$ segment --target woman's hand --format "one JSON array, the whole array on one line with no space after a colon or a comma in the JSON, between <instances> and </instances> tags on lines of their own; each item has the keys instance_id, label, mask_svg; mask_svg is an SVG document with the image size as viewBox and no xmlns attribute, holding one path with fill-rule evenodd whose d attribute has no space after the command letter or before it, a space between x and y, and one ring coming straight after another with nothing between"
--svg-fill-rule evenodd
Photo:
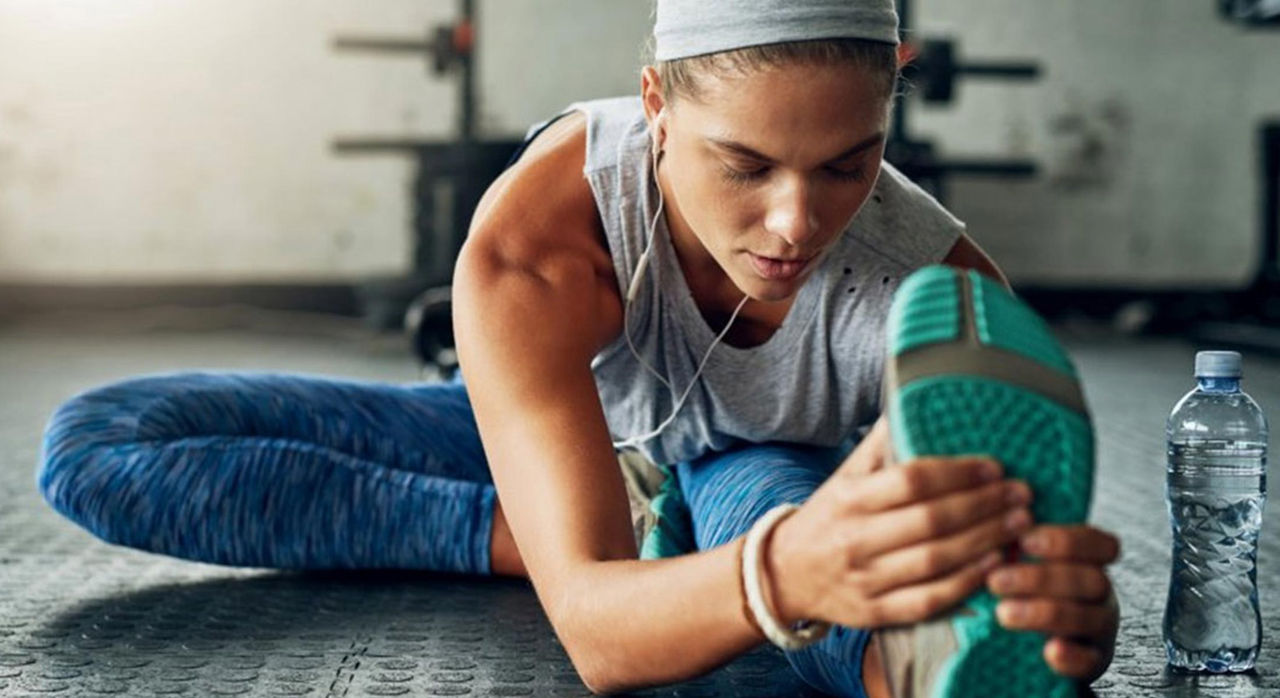
<instances>
[{"instance_id":1,"label":"woman's hand","mask_svg":"<svg viewBox=\"0 0 1280 698\"><path fill-rule=\"evenodd\" d=\"M829 479L794 513L775 528L765 557L774 609L783 624L808 618L862 628L918 622L963 600L984 583L986 577L1001 561L1000 549L1030 529L1030 489L1023 483L1003 479L1001 467L989 459L973 457L919 459L889 468L882 467L888 448L888 426L882 419Z\"/></svg>"},{"instance_id":2,"label":"woman's hand","mask_svg":"<svg viewBox=\"0 0 1280 698\"><path fill-rule=\"evenodd\" d=\"M1022 538L1022 550L1038 557L1038 561L1002 566L991 573L987 581L992 593L1004 598L997 607L997 619L1005 628L1043 632L1051 636L1045 646L1044 657L1050 667L1062 675L1093 681L1104 673L1112 660L1119 620L1119 607L1103 567L1119 558L1119 541L1110 534L1090 526L1059 526L1044 525L1036 527Z\"/></svg>"}]
</instances>

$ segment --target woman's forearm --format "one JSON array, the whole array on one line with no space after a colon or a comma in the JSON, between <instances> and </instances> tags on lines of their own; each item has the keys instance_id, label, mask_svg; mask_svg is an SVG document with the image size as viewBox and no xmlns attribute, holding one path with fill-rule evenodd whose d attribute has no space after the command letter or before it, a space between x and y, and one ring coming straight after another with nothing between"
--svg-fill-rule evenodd
<instances>
[{"instance_id":1,"label":"woman's forearm","mask_svg":"<svg viewBox=\"0 0 1280 698\"><path fill-rule=\"evenodd\" d=\"M584 567L564 599L558 625L564 642L585 682L596 693L607 693L684 680L706 673L765 640L744 613L738 558L743 539L739 538L726 545L693 554L655 560L620 560L591 563Z\"/></svg>"}]
</instances>

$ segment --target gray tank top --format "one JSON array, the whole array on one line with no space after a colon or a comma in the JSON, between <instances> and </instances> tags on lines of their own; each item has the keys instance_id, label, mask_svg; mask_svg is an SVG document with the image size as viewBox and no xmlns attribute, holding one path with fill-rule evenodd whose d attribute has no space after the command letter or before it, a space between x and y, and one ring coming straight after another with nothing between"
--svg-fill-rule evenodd
<instances>
[{"instance_id":1,"label":"gray tank top","mask_svg":"<svg viewBox=\"0 0 1280 698\"><path fill-rule=\"evenodd\" d=\"M914 269L943 259L965 227L962 223L886 162L872 194L820 267L805 281L781 327L763 344L746 349L718 343L677 417L661 434L640 445L640 451L654 463L670 464L742 444L778 441L834 447L865 428L879 416L885 322L891 298L901 279ZM676 388L674 394L638 363L621 335L594 358L592 366L608 425L615 441L650 432L665 420L721 328L709 327L696 306L677 261L664 218L658 221L651 259L635 301L626 310L635 349ZM646 235L657 205L657 186L651 172L650 139L639 96L575 103L565 110L585 112L588 126L584 173L594 194L621 290L625 293L646 243Z\"/></svg>"}]
</instances>

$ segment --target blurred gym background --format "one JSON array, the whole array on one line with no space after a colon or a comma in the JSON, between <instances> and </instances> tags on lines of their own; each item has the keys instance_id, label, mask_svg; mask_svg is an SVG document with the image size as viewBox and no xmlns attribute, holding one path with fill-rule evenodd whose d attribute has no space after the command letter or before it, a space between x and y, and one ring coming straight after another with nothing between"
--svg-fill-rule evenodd
<instances>
[{"instance_id":1,"label":"blurred gym background","mask_svg":"<svg viewBox=\"0 0 1280 698\"><path fill-rule=\"evenodd\" d=\"M425 359L447 361L446 288L473 205L527 128L575 100L636 93L643 45L651 25L650 3L638 0L544 0L516 3L475 0L317 0L303 4L241 0L64 0L0 0L0 318L74 310L237 307L329 313L359 319L370 329L423 335L412 347ZM1277 284L1277 164L1280 139L1280 38L1277 0L1028 3L1011 0L914 0L899 4L914 53L910 95L899 106L888 157L945 201L1033 303L1056 318L1085 317L1127 330L1187 333L1262 346L1279 346L1280 288Z\"/></svg>"},{"instance_id":2,"label":"blurred gym background","mask_svg":"<svg viewBox=\"0 0 1280 698\"><path fill-rule=\"evenodd\" d=\"M0 0L0 694L586 695L525 581L377 572L323 575L231 568L168 558L105 543L52 512L33 487L43 427L54 408L79 391L140 374L192 370L265 370L401 383L440 378L454 364L449 319L449 278L475 202L529 127L577 100L638 93L642 50L651 26L650 0ZM1123 611L1116 661L1092 689L1104 696L1273 695L1280 689L1280 536L1264 529L1258 569L1265 629L1259 670L1247 676L1174 676L1165 668L1160 626L1170 553L1163 473L1165 417L1189 388L1195 349L1240 348L1245 354L1245 387L1275 419L1280 402L1280 0L902 0L899 4L913 58L886 156L948 205L1061 335L1078 363L1098 428L1099 466L1091 521L1120 535L1126 552L1112 573ZM706 677L643 695L805 695L777 651L765 646Z\"/></svg>"}]
</instances>

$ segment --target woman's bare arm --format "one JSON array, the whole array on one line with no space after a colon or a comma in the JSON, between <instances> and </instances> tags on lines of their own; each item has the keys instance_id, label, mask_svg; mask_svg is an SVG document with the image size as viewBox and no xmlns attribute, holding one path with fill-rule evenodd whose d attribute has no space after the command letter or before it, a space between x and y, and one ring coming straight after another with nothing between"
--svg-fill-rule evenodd
<instances>
[{"instance_id":1,"label":"woman's bare arm","mask_svg":"<svg viewBox=\"0 0 1280 698\"><path fill-rule=\"evenodd\" d=\"M951 266L967 269L973 269L999 282L1006 288L1011 288L1008 279L981 247L966 233L962 232L942 262Z\"/></svg>"},{"instance_id":2,"label":"woman's bare arm","mask_svg":"<svg viewBox=\"0 0 1280 698\"><path fill-rule=\"evenodd\" d=\"M482 203L457 267L454 290L455 324L460 362L503 510L538 597L582 679L596 693L684 680L708 672L763 640L743 615L736 563L737 542L713 550L664 560L638 561L627 497L590 367L592 356L620 332L622 311L612 263L602 241L593 198L582 173L585 136L580 117L553 132L496 182Z\"/></svg>"}]
</instances>

